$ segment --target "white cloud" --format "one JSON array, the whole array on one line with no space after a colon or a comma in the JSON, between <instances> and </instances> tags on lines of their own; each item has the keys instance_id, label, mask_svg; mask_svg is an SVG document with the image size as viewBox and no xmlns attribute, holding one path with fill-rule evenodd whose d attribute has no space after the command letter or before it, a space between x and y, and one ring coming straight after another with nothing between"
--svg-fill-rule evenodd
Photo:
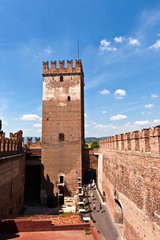
<instances>
[{"instance_id":1,"label":"white cloud","mask_svg":"<svg viewBox=\"0 0 160 240\"><path fill-rule=\"evenodd\" d=\"M106 95L110 93L110 91L106 89L101 90L103 91L99 91L99 93Z\"/></svg>"},{"instance_id":2,"label":"white cloud","mask_svg":"<svg viewBox=\"0 0 160 240\"><path fill-rule=\"evenodd\" d=\"M159 33L156 35L160 37L160 33Z\"/></svg>"},{"instance_id":3,"label":"white cloud","mask_svg":"<svg viewBox=\"0 0 160 240\"><path fill-rule=\"evenodd\" d=\"M107 51L116 51L118 49L114 47L109 47L108 46Z\"/></svg>"},{"instance_id":4,"label":"white cloud","mask_svg":"<svg viewBox=\"0 0 160 240\"><path fill-rule=\"evenodd\" d=\"M33 114L25 114L27 115L23 115L20 119L22 120L26 120L30 121L37 120L41 121L42 120L41 117L37 116L39 115Z\"/></svg>"},{"instance_id":5,"label":"white cloud","mask_svg":"<svg viewBox=\"0 0 160 240\"><path fill-rule=\"evenodd\" d=\"M140 126L149 124L149 121L147 120L145 121L136 121L135 124L140 125Z\"/></svg>"},{"instance_id":6,"label":"white cloud","mask_svg":"<svg viewBox=\"0 0 160 240\"><path fill-rule=\"evenodd\" d=\"M100 43L100 49L103 50L107 50L110 45L111 42L110 41L106 41L105 39L103 40L101 40Z\"/></svg>"},{"instance_id":7,"label":"white cloud","mask_svg":"<svg viewBox=\"0 0 160 240\"><path fill-rule=\"evenodd\" d=\"M40 129L36 130L37 132L41 133L42 131L43 130Z\"/></svg>"},{"instance_id":8,"label":"white cloud","mask_svg":"<svg viewBox=\"0 0 160 240\"><path fill-rule=\"evenodd\" d=\"M118 99L122 99L125 95L126 97L126 91L122 89L117 89L114 93L114 94L117 100Z\"/></svg>"},{"instance_id":9,"label":"white cloud","mask_svg":"<svg viewBox=\"0 0 160 240\"><path fill-rule=\"evenodd\" d=\"M107 41L104 39L105 40L101 40L100 43L100 50L105 51L103 50L111 51L115 51L118 49L114 47L112 47L110 46L111 42L109 41Z\"/></svg>"},{"instance_id":10,"label":"white cloud","mask_svg":"<svg viewBox=\"0 0 160 240\"><path fill-rule=\"evenodd\" d=\"M152 122L155 124L160 124L160 118L159 120L157 119L156 119Z\"/></svg>"},{"instance_id":11,"label":"white cloud","mask_svg":"<svg viewBox=\"0 0 160 240\"><path fill-rule=\"evenodd\" d=\"M85 128L86 128L90 127L90 124L85 124Z\"/></svg>"},{"instance_id":12,"label":"white cloud","mask_svg":"<svg viewBox=\"0 0 160 240\"><path fill-rule=\"evenodd\" d=\"M155 44L152 45L148 48L152 49L152 48L156 49L160 49L160 40L157 40Z\"/></svg>"},{"instance_id":13,"label":"white cloud","mask_svg":"<svg viewBox=\"0 0 160 240\"><path fill-rule=\"evenodd\" d=\"M155 105L151 104L148 104L143 107L147 108L151 108Z\"/></svg>"},{"instance_id":14,"label":"white cloud","mask_svg":"<svg viewBox=\"0 0 160 240\"><path fill-rule=\"evenodd\" d=\"M123 40L122 36L118 37L115 37L114 40L116 42L121 43Z\"/></svg>"},{"instance_id":15,"label":"white cloud","mask_svg":"<svg viewBox=\"0 0 160 240\"><path fill-rule=\"evenodd\" d=\"M106 111L104 110L103 109L102 114L106 114Z\"/></svg>"},{"instance_id":16,"label":"white cloud","mask_svg":"<svg viewBox=\"0 0 160 240\"><path fill-rule=\"evenodd\" d=\"M158 95L156 94L152 94L151 97L154 98L158 98Z\"/></svg>"},{"instance_id":17,"label":"white cloud","mask_svg":"<svg viewBox=\"0 0 160 240\"><path fill-rule=\"evenodd\" d=\"M141 112L142 115L144 115L144 112Z\"/></svg>"},{"instance_id":18,"label":"white cloud","mask_svg":"<svg viewBox=\"0 0 160 240\"><path fill-rule=\"evenodd\" d=\"M88 114L84 113L84 117L87 117L87 115Z\"/></svg>"},{"instance_id":19,"label":"white cloud","mask_svg":"<svg viewBox=\"0 0 160 240\"><path fill-rule=\"evenodd\" d=\"M125 115L120 114L113 116L109 119L111 120L115 120L113 121L117 120L126 119L128 117Z\"/></svg>"},{"instance_id":20,"label":"white cloud","mask_svg":"<svg viewBox=\"0 0 160 240\"><path fill-rule=\"evenodd\" d=\"M132 45L138 45L136 46L140 45L140 41L139 43L138 39L131 38L127 39L129 40L129 44Z\"/></svg>"},{"instance_id":21,"label":"white cloud","mask_svg":"<svg viewBox=\"0 0 160 240\"><path fill-rule=\"evenodd\" d=\"M45 48L44 51L45 53L50 54L52 53L52 50L49 48Z\"/></svg>"},{"instance_id":22,"label":"white cloud","mask_svg":"<svg viewBox=\"0 0 160 240\"><path fill-rule=\"evenodd\" d=\"M93 127L96 129L103 129L108 130L117 129L117 127L113 125L109 124L110 125L97 124Z\"/></svg>"},{"instance_id":23,"label":"white cloud","mask_svg":"<svg viewBox=\"0 0 160 240\"><path fill-rule=\"evenodd\" d=\"M33 127L42 127L42 125L40 124L34 124Z\"/></svg>"}]
</instances>

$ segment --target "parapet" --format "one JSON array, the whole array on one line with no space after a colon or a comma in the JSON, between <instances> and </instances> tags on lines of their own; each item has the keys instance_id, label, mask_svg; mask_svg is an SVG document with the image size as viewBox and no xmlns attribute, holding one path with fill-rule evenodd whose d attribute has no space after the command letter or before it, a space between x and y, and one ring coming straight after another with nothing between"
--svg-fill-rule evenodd
<instances>
[{"instance_id":1,"label":"parapet","mask_svg":"<svg viewBox=\"0 0 160 240\"><path fill-rule=\"evenodd\" d=\"M33 141L32 136L30 139L28 136L27 141L27 148L41 148L40 137L39 138L35 137L35 143L33 143Z\"/></svg>"},{"instance_id":2,"label":"parapet","mask_svg":"<svg viewBox=\"0 0 160 240\"><path fill-rule=\"evenodd\" d=\"M81 60L75 60L75 67L73 67L73 60L67 60L67 66L65 69L65 61L63 60L64 61L59 61L59 67L57 67L57 63L56 61L52 62L51 60L51 68L49 68L49 62L47 61L48 62L43 62L43 74L54 74L63 73L61 74L66 73L81 73L83 72L83 68L82 65Z\"/></svg>"},{"instance_id":3,"label":"parapet","mask_svg":"<svg viewBox=\"0 0 160 240\"><path fill-rule=\"evenodd\" d=\"M17 132L13 134L14 133L10 133L10 138L6 138L5 135L5 133L0 134L0 157L11 155L13 155L21 152L22 150L22 143L24 139L23 138L23 133L21 130Z\"/></svg>"},{"instance_id":4,"label":"parapet","mask_svg":"<svg viewBox=\"0 0 160 240\"><path fill-rule=\"evenodd\" d=\"M129 151L136 152L142 152L151 153L154 155L159 155L160 153L160 125L158 126L152 127L143 129L138 131L135 131L127 133L121 134L104 139L99 141L100 149L109 150Z\"/></svg>"},{"instance_id":5,"label":"parapet","mask_svg":"<svg viewBox=\"0 0 160 240\"><path fill-rule=\"evenodd\" d=\"M22 130L19 130L19 131L13 134L14 133L10 133L10 139L20 140L21 141L23 137L23 135L22 137L23 133Z\"/></svg>"}]
</instances>

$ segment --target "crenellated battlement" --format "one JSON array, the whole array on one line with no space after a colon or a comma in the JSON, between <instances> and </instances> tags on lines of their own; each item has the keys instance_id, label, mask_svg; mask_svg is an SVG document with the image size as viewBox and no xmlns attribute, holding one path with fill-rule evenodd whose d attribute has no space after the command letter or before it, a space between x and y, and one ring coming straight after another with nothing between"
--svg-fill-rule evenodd
<instances>
[{"instance_id":1,"label":"crenellated battlement","mask_svg":"<svg viewBox=\"0 0 160 240\"><path fill-rule=\"evenodd\" d=\"M27 148L41 148L40 137L39 138L35 137L35 143L33 143L33 140L31 136L31 138L27 137Z\"/></svg>"},{"instance_id":2,"label":"crenellated battlement","mask_svg":"<svg viewBox=\"0 0 160 240\"><path fill-rule=\"evenodd\" d=\"M59 74L68 73L79 73L83 72L83 70L81 60L75 60L75 67L73 67L73 60L67 60L67 66L65 69L65 61L63 60L64 61L59 61L59 67L57 67L57 63L56 61L52 62L51 60L51 66L49 69L49 62L47 61L48 62L43 62L43 74L57 74L61 73Z\"/></svg>"},{"instance_id":3,"label":"crenellated battlement","mask_svg":"<svg viewBox=\"0 0 160 240\"><path fill-rule=\"evenodd\" d=\"M138 131L135 131L127 133L116 135L99 141L99 143L100 149L126 151L133 151L146 152L150 152L155 155L159 155L160 153L160 125L158 126L152 127L143 129Z\"/></svg>"},{"instance_id":4,"label":"crenellated battlement","mask_svg":"<svg viewBox=\"0 0 160 240\"><path fill-rule=\"evenodd\" d=\"M19 140L19 141L23 140L23 135L22 137L23 133L22 130L19 130L19 131L13 134L14 133L10 133L10 139L12 139Z\"/></svg>"},{"instance_id":5,"label":"crenellated battlement","mask_svg":"<svg viewBox=\"0 0 160 240\"><path fill-rule=\"evenodd\" d=\"M13 155L21 152L22 148L23 137L23 133L21 130L17 132L13 134L14 133L10 133L10 138L6 138L5 135L5 133L2 133L0 136L0 157L11 155Z\"/></svg>"}]
</instances>

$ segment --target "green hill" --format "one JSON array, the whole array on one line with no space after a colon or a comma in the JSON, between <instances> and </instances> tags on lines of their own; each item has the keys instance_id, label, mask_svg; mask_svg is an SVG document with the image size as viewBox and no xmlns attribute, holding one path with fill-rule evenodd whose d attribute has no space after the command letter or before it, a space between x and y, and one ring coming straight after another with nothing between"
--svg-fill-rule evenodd
<instances>
[{"instance_id":1,"label":"green hill","mask_svg":"<svg viewBox=\"0 0 160 240\"><path fill-rule=\"evenodd\" d=\"M86 143L92 143L94 141L100 142L98 141L100 140L108 137L102 137L98 138L94 137L86 137L85 140Z\"/></svg>"}]
</instances>

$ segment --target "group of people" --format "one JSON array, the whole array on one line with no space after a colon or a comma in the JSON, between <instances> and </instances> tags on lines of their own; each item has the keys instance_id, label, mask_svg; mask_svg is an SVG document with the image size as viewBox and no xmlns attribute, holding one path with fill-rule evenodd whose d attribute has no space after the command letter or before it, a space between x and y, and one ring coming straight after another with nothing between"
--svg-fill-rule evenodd
<instances>
[{"instance_id":1,"label":"group of people","mask_svg":"<svg viewBox=\"0 0 160 240\"><path fill-rule=\"evenodd\" d=\"M92 179L90 184L89 182L89 186L88 184L87 188L92 189L90 188L94 189L96 186L94 178L93 181ZM102 212L102 205L100 201L98 205L99 206L97 210L98 211ZM96 211L96 205L94 201L93 204L93 211ZM86 200L84 199L83 198L84 204L85 207L87 204ZM91 192L91 193L91 197L93 200L94 196L93 192ZM86 186L85 185L85 189L86 191Z\"/></svg>"},{"instance_id":2,"label":"group of people","mask_svg":"<svg viewBox=\"0 0 160 240\"><path fill-rule=\"evenodd\" d=\"M90 182L88 186L90 190L90 188L95 188L96 186L94 178L91 184Z\"/></svg>"},{"instance_id":3,"label":"group of people","mask_svg":"<svg viewBox=\"0 0 160 240\"><path fill-rule=\"evenodd\" d=\"M99 204L99 211L102 212L102 205L100 201ZM93 211L96 211L96 205L94 201L93 206Z\"/></svg>"}]
</instances>

